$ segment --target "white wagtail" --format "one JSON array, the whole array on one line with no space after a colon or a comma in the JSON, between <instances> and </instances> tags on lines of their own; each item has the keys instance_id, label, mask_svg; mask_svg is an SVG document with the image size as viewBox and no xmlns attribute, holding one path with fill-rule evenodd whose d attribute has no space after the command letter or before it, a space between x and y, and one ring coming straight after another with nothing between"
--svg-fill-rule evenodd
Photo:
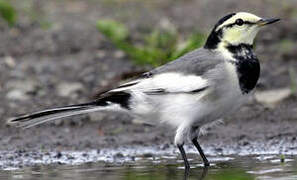
<instances>
[{"instance_id":1,"label":"white wagtail","mask_svg":"<svg viewBox=\"0 0 297 180\"><path fill-rule=\"evenodd\" d=\"M146 122L165 123L176 128L175 143L181 154L185 164L185 168L189 170L189 164L183 146L186 141L190 140L198 150L203 160L205 167L210 165L202 150L197 140L201 128L212 123L238 108L246 99L246 98L255 87L260 73L260 64L253 50L253 42L257 33L262 26L273 23L279 20L275 18L269 19L264 19L252 14L243 12L229 14L219 20L212 30L204 46L185 55L178 59L143 74L135 80L126 83L99 95L97 99L87 103L56 108L41 111L25 115L9 120L8 123L15 124L25 128L34 126L45 122L75 115L104 110L117 111L122 111L141 118Z\"/></svg>"}]
</instances>

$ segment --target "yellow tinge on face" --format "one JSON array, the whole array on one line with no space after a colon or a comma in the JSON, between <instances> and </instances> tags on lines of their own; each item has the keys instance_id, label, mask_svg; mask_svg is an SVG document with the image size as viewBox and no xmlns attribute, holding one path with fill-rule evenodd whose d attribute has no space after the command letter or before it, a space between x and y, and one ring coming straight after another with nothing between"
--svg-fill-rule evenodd
<instances>
[{"instance_id":1,"label":"yellow tinge on face","mask_svg":"<svg viewBox=\"0 0 297 180\"><path fill-rule=\"evenodd\" d=\"M222 32L224 33L222 41L224 42L224 41L226 42L234 45L242 43L249 44L253 44L254 39L257 34L259 30L259 27L257 26L251 26L243 25L243 27L241 28L235 28L237 27L227 29Z\"/></svg>"},{"instance_id":2,"label":"yellow tinge on face","mask_svg":"<svg viewBox=\"0 0 297 180\"><path fill-rule=\"evenodd\" d=\"M223 26L227 26L226 25L234 23L237 19L242 19L244 21L254 22L255 23L259 21L260 19L261 21L261 18L253 14L244 12L237 12L239 13L235 13L237 14L233 16L222 24L215 29L217 30L223 27Z\"/></svg>"},{"instance_id":3,"label":"yellow tinge on face","mask_svg":"<svg viewBox=\"0 0 297 180\"><path fill-rule=\"evenodd\" d=\"M224 41L231 44L241 44L239 43L253 44L253 41L259 30L259 26L255 24L261 20L261 18L255 15L249 13L241 12L235 15L229 19L216 29L223 28L223 35L222 39L223 43ZM237 19L241 19L245 22L249 22L254 24L243 24L242 26L234 25L231 27L225 27L227 26L235 23Z\"/></svg>"}]
</instances>

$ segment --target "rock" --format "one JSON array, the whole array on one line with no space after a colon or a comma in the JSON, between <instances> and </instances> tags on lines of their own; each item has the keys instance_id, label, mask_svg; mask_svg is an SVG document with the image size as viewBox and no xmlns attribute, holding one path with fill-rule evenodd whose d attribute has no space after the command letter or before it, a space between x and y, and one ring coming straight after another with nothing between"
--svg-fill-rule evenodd
<instances>
[{"instance_id":1,"label":"rock","mask_svg":"<svg viewBox=\"0 0 297 180\"><path fill-rule=\"evenodd\" d=\"M126 54L122 51L118 50L114 53L114 57L117 58L123 58L125 55Z\"/></svg>"},{"instance_id":2,"label":"rock","mask_svg":"<svg viewBox=\"0 0 297 180\"><path fill-rule=\"evenodd\" d=\"M17 90L22 91L22 93L26 94L27 93L32 93L36 92L39 88L37 87L39 87L37 82L32 80L12 80L14 81L9 81L5 84L5 88L15 91L13 90Z\"/></svg>"},{"instance_id":3,"label":"rock","mask_svg":"<svg viewBox=\"0 0 297 180\"><path fill-rule=\"evenodd\" d=\"M57 88L57 93L60 95L58 96L67 97L73 97L75 98L79 92L83 91L83 85L80 83L74 82L76 83L63 83L59 84Z\"/></svg>"},{"instance_id":4,"label":"rock","mask_svg":"<svg viewBox=\"0 0 297 180\"><path fill-rule=\"evenodd\" d=\"M145 158L153 157L154 155L151 153L144 153L142 156Z\"/></svg>"},{"instance_id":5,"label":"rock","mask_svg":"<svg viewBox=\"0 0 297 180\"><path fill-rule=\"evenodd\" d=\"M6 65L10 68L14 68L16 65L15 59L14 58L10 56L6 56L4 60Z\"/></svg>"},{"instance_id":6,"label":"rock","mask_svg":"<svg viewBox=\"0 0 297 180\"><path fill-rule=\"evenodd\" d=\"M256 101L262 104L267 107L272 108L273 108L279 103L290 96L291 95L291 91L290 88L284 88L280 89L277 89L265 91L259 91L255 93L255 97Z\"/></svg>"},{"instance_id":7,"label":"rock","mask_svg":"<svg viewBox=\"0 0 297 180\"><path fill-rule=\"evenodd\" d=\"M124 158L124 155L120 152L119 152L113 156L116 158Z\"/></svg>"},{"instance_id":8,"label":"rock","mask_svg":"<svg viewBox=\"0 0 297 180\"><path fill-rule=\"evenodd\" d=\"M98 50L96 53L96 57L98 58L102 58L106 57L106 52L102 50Z\"/></svg>"},{"instance_id":9,"label":"rock","mask_svg":"<svg viewBox=\"0 0 297 180\"><path fill-rule=\"evenodd\" d=\"M10 80L12 81L8 81L5 85L5 88L8 89L8 93L7 93L6 97L11 100L17 100L24 101L30 99L29 94L36 94L38 90L39 89L40 89L37 82L32 80Z\"/></svg>"},{"instance_id":10,"label":"rock","mask_svg":"<svg viewBox=\"0 0 297 180\"><path fill-rule=\"evenodd\" d=\"M58 158L59 159L63 156L61 152L57 152L57 153L54 157L54 158Z\"/></svg>"},{"instance_id":11,"label":"rock","mask_svg":"<svg viewBox=\"0 0 297 180\"><path fill-rule=\"evenodd\" d=\"M29 99L29 96L23 91L18 89L14 89L14 90L9 91L6 96L8 99L13 100L17 100L24 101Z\"/></svg>"}]
</instances>

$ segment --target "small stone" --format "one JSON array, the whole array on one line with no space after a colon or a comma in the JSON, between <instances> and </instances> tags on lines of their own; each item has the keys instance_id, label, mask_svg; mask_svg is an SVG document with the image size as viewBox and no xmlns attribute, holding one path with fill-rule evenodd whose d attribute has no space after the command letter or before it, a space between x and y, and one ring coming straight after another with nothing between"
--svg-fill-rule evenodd
<instances>
[{"instance_id":1,"label":"small stone","mask_svg":"<svg viewBox=\"0 0 297 180\"><path fill-rule=\"evenodd\" d=\"M68 160L71 160L76 159L74 157L70 155L66 155L66 156Z\"/></svg>"},{"instance_id":2,"label":"small stone","mask_svg":"<svg viewBox=\"0 0 297 180\"><path fill-rule=\"evenodd\" d=\"M118 50L114 53L114 57L117 58L123 58L125 55L123 51Z\"/></svg>"},{"instance_id":3,"label":"small stone","mask_svg":"<svg viewBox=\"0 0 297 180\"><path fill-rule=\"evenodd\" d=\"M290 96L291 95L291 91L290 88L283 88L281 89L277 89L265 91L257 92L255 93L255 97L256 101L260 103L269 108L273 108L279 103Z\"/></svg>"},{"instance_id":4,"label":"small stone","mask_svg":"<svg viewBox=\"0 0 297 180\"><path fill-rule=\"evenodd\" d=\"M159 23L160 28L164 31L169 33L172 32L170 33L174 33L176 32L176 28L174 24L167 18L163 18L165 17L161 18L160 22Z\"/></svg>"},{"instance_id":5,"label":"small stone","mask_svg":"<svg viewBox=\"0 0 297 180\"><path fill-rule=\"evenodd\" d=\"M143 157L147 158L152 157L153 157L153 154L151 153L147 153L143 154Z\"/></svg>"},{"instance_id":6,"label":"small stone","mask_svg":"<svg viewBox=\"0 0 297 180\"><path fill-rule=\"evenodd\" d=\"M37 82L32 80L11 80L13 81L9 81L5 84L5 88L12 90L16 89L19 90L23 91L23 93L33 93L37 91L39 87Z\"/></svg>"},{"instance_id":7,"label":"small stone","mask_svg":"<svg viewBox=\"0 0 297 180\"><path fill-rule=\"evenodd\" d=\"M165 150L169 148L170 148L169 144L167 143L161 146L161 150Z\"/></svg>"},{"instance_id":8,"label":"small stone","mask_svg":"<svg viewBox=\"0 0 297 180\"><path fill-rule=\"evenodd\" d=\"M25 92L17 89L15 89L10 91L9 91L6 96L7 98L11 100L15 100L24 101L29 99L29 96L25 93L23 93Z\"/></svg>"},{"instance_id":9,"label":"small stone","mask_svg":"<svg viewBox=\"0 0 297 180\"><path fill-rule=\"evenodd\" d=\"M215 148L215 151L220 152L224 151L223 150L222 148Z\"/></svg>"},{"instance_id":10,"label":"small stone","mask_svg":"<svg viewBox=\"0 0 297 180\"><path fill-rule=\"evenodd\" d=\"M248 141L244 141L243 143L242 141L242 146L246 146L250 144Z\"/></svg>"},{"instance_id":11,"label":"small stone","mask_svg":"<svg viewBox=\"0 0 297 180\"><path fill-rule=\"evenodd\" d=\"M120 153L115 154L115 156L113 157L118 158L123 158L125 156L123 154L119 152Z\"/></svg>"},{"instance_id":12,"label":"small stone","mask_svg":"<svg viewBox=\"0 0 297 180\"><path fill-rule=\"evenodd\" d=\"M13 57L9 56L5 57L4 61L5 59L5 64L10 68L14 68L16 65L15 59Z\"/></svg>"},{"instance_id":13,"label":"small stone","mask_svg":"<svg viewBox=\"0 0 297 180\"><path fill-rule=\"evenodd\" d=\"M62 83L58 85L57 90L58 94L63 97L68 97L72 96L72 97L77 95L77 93L83 90L83 85L80 83Z\"/></svg>"},{"instance_id":14,"label":"small stone","mask_svg":"<svg viewBox=\"0 0 297 180\"><path fill-rule=\"evenodd\" d=\"M62 153L61 152L57 152L57 153L54 157L59 159L60 158L62 157Z\"/></svg>"},{"instance_id":15,"label":"small stone","mask_svg":"<svg viewBox=\"0 0 297 180\"><path fill-rule=\"evenodd\" d=\"M7 158L9 160L14 160L14 156L12 155L8 155Z\"/></svg>"},{"instance_id":16,"label":"small stone","mask_svg":"<svg viewBox=\"0 0 297 180\"><path fill-rule=\"evenodd\" d=\"M102 50L98 50L96 53L96 57L100 58L104 58L106 56L106 52Z\"/></svg>"}]
</instances>

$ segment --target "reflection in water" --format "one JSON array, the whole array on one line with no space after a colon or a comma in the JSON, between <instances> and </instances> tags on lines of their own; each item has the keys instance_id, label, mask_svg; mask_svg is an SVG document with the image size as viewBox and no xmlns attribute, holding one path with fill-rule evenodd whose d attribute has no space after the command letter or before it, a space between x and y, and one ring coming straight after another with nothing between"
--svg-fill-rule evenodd
<instances>
[{"instance_id":1,"label":"reflection in water","mask_svg":"<svg viewBox=\"0 0 297 180\"><path fill-rule=\"evenodd\" d=\"M199 176L198 180L204 180L205 179L208 172L208 168L210 167L203 167L203 169L201 175L197 175L198 178ZM189 179L190 171L186 170L185 169L184 176L184 180L188 180Z\"/></svg>"},{"instance_id":2,"label":"reflection in water","mask_svg":"<svg viewBox=\"0 0 297 180\"><path fill-rule=\"evenodd\" d=\"M238 169L228 169L220 171L219 172L210 176L210 179L219 180L254 180L255 178L250 174L249 174L242 170Z\"/></svg>"},{"instance_id":3,"label":"reflection in water","mask_svg":"<svg viewBox=\"0 0 297 180\"><path fill-rule=\"evenodd\" d=\"M124 174L123 175L121 180L254 180L255 178L250 174L249 174L242 170L234 168L219 169L210 167L211 168L200 167L202 168L191 169L190 172L185 171L177 170L175 166L172 166L168 167L159 167L153 168L149 170L139 171L134 169L130 169Z\"/></svg>"},{"instance_id":4,"label":"reflection in water","mask_svg":"<svg viewBox=\"0 0 297 180\"><path fill-rule=\"evenodd\" d=\"M234 157L224 161L220 160L214 161L215 158L211 159L214 164L207 168L203 168L203 164L196 164L197 159L192 159L191 167L196 167L190 169L189 173L185 173L182 161L174 159L149 158L140 160L134 162L119 164L108 164L103 162L99 163L89 163L77 166L59 165L43 166L39 166L12 171L0 171L0 179L15 179L36 180L34 179L53 180L67 179L78 180L92 180L96 179L101 180L186 180L256 180L262 180L297 179L296 164L297 160L292 157L284 163L278 162L278 156L270 156L270 157L260 161L258 157L242 157Z\"/></svg>"},{"instance_id":5,"label":"reflection in water","mask_svg":"<svg viewBox=\"0 0 297 180\"><path fill-rule=\"evenodd\" d=\"M206 178L208 171L208 167L204 167L202 173L201 172L201 176L197 176L199 177L198 180L204 180ZM188 177L184 178L187 179L187 178Z\"/></svg>"}]
</instances>

